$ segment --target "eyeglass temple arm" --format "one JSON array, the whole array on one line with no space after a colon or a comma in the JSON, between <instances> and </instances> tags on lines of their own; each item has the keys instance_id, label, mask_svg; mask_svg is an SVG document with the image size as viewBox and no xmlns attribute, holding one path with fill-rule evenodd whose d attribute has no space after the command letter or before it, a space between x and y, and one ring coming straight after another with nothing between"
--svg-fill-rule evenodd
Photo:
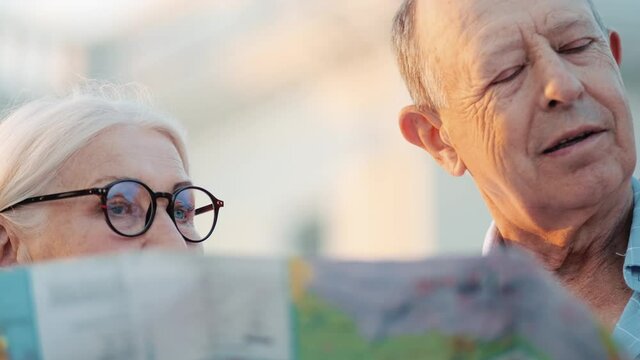
<instances>
[{"instance_id":1,"label":"eyeglass temple arm","mask_svg":"<svg viewBox=\"0 0 640 360\"><path fill-rule=\"evenodd\" d=\"M16 208L16 207L29 204L34 203L50 201L75 197L90 195L101 195L106 191L101 188L93 188L91 189L65 192L39 196L28 198L6 208L0 211L0 212L4 212Z\"/></svg>"},{"instance_id":2,"label":"eyeglass temple arm","mask_svg":"<svg viewBox=\"0 0 640 360\"><path fill-rule=\"evenodd\" d=\"M214 210L215 208L216 207L221 208L219 207L224 207L224 202L220 200L215 200L215 205L213 204L207 205L196 209L195 211L195 215L197 215L210 211Z\"/></svg>"}]
</instances>

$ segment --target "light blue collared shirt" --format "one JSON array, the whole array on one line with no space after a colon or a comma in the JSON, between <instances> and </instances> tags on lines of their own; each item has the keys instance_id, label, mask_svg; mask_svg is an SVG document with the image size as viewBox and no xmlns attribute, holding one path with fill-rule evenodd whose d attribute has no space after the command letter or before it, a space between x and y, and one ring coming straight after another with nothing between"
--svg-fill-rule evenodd
<instances>
[{"instance_id":1,"label":"light blue collared shirt","mask_svg":"<svg viewBox=\"0 0 640 360\"><path fill-rule=\"evenodd\" d=\"M625 283L634 291L620 318L613 333L613 337L620 345L624 347L629 355L634 359L640 359L640 182L633 177L632 181L634 201L633 217L623 271Z\"/></svg>"},{"instance_id":2,"label":"light blue collared shirt","mask_svg":"<svg viewBox=\"0 0 640 360\"><path fill-rule=\"evenodd\" d=\"M636 360L640 360L640 181L632 177L632 183L634 202L633 217L623 271L624 278L628 287L634 291L620 318L613 332L613 338L632 359ZM485 237L483 248L483 254L487 254L494 247L501 243L501 238L494 223L492 223Z\"/></svg>"}]
</instances>

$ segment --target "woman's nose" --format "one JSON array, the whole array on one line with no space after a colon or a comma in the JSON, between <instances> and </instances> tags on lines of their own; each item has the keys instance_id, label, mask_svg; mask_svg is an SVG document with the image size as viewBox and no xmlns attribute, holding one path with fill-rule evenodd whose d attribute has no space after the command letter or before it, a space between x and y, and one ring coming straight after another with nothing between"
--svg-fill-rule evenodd
<instances>
[{"instance_id":1,"label":"woman's nose","mask_svg":"<svg viewBox=\"0 0 640 360\"><path fill-rule=\"evenodd\" d=\"M187 245L183 237L178 230L170 216L166 210L166 204L158 204L154 219L148 231L144 235L143 248L150 247L154 247L181 250L187 249Z\"/></svg>"}]
</instances>

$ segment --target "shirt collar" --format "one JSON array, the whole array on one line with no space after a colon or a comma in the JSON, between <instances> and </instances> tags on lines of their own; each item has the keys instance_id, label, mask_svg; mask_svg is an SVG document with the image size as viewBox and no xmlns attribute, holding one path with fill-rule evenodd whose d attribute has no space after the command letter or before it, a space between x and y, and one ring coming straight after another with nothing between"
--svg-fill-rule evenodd
<instances>
[{"instance_id":1,"label":"shirt collar","mask_svg":"<svg viewBox=\"0 0 640 360\"><path fill-rule=\"evenodd\" d=\"M629 287L636 291L640 291L640 182L637 178L632 178L633 199L634 199L632 222L627 249L625 256L624 269L624 275L625 281Z\"/></svg>"},{"instance_id":2,"label":"shirt collar","mask_svg":"<svg viewBox=\"0 0 640 360\"><path fill-rule=\"evenodd\" d=\"M482 249L482 255L485 256L492 252L495 248L500 247L503 242L502 237L499 232L494 221L492 221L488 230L485 235L483 244Z\"/></svg>"}]
</instances>

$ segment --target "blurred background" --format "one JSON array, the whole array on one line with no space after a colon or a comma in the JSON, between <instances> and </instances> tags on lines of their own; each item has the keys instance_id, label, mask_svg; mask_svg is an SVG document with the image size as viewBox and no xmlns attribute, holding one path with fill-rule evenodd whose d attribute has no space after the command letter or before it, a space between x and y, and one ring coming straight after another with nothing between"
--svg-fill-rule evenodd
<instances>
[{"instance_id":1,"label":"blurred background","mask_svg":"<svg viewBox=\"0 0 640 360\"><path fill-rule=\"evenodd\" d=\"M206 252L231 255L315 255L359 259L414 259L441 253L478 253L490 218L469 176L453 179L436 167L427 154L403 141L397 126L397 114L410 100L396 68L389 43L391 20L401 0L22 0L0 0L0 104L3 108L29 98L63 91L88 78L105 79L119 83L138 82L148 86L161 108L183 121L189 131L193 179L226 201L215 234L206 244ZM640 117L640 29L637 18L640 8L638 0L595 0L607 24L622 33L624 48L623 73L636 119Z\"/></svg>"}]
</instances>

